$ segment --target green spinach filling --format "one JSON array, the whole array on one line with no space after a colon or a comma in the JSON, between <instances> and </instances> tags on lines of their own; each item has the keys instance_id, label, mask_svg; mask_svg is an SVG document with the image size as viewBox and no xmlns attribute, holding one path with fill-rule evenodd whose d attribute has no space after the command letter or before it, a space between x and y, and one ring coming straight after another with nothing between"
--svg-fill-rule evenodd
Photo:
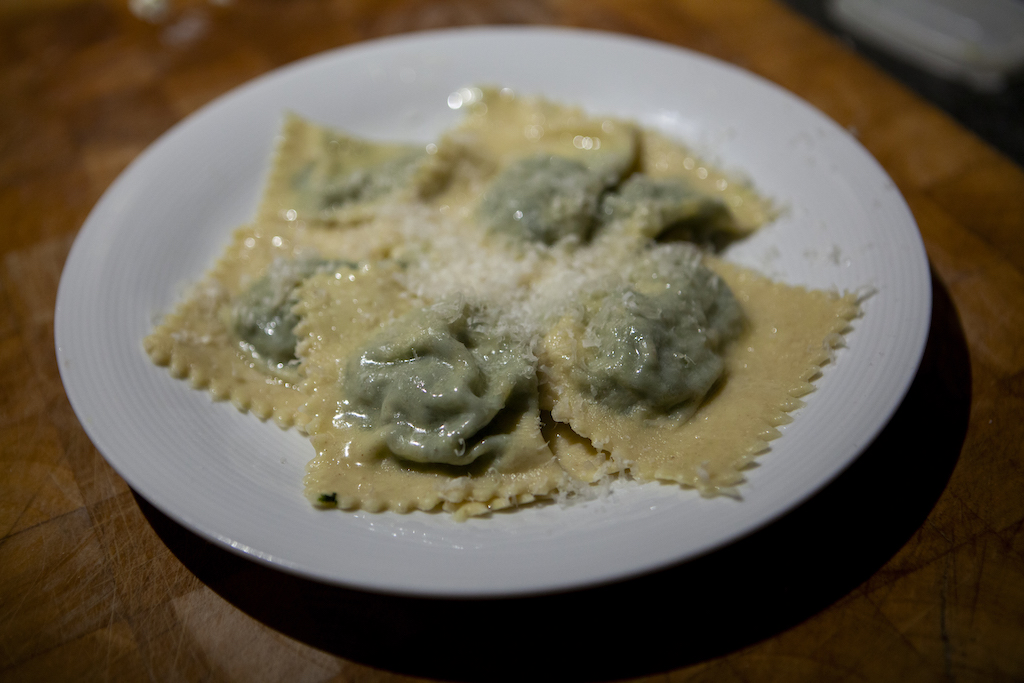
<instances>
[{"instance_id":1,"label":"green spinach filling","mask_svg":"<svg viewBox=\"0 0 1024 683\"><path fill-rule=\"evenodd\" d=\"M299 212L296 216L330 220L335 212L350 206L378 200L410 185L426 154L423 148L416 146L371 143L326 131L318 144L320 152L316 159L308 162L294 172L289 180L294 196L294 208Z\"/></svg>"},{"instance_id":2,"label":"green spinach filling","mask_svg":"<svg viewBox=\"0 0 1024 683\"><path fill-rule=\"evenodd\" d=\"M270 267L265 275L256 281L236 299L232 312L233 329L243 343L267 361L282 366L296 361L295 348L298 340L294 334L294 329L299 320L292 310L298 301L297 290L301 282L315 273L333 270L343 267L355 268L357 264L340 261L327 261L319 259L299 259L295 260L277 259Z\"/></svg>"},{"instance_id":3,"label":"green spinach filling","mask_svg":"<svg viewBox=\"0 0 1024 683\"><path fill-rule=\"evenodd\" d=\"M536 390L535 361L528 360L527 347L497 333L491 325L476 318L470 307L441 304L400 317L346 364L342 383L347 409L340 417L345 421L376 431L392 454L412 462L467 465L486 454L502 450L509 436L505 434L487 434L487 427L518 394Z\"/></svg>"},{"instance_id":4,"label":"green spinach filling","mask_svg":"<svg viewBox=\"0 0 1024 683\"><path fill-rule=\"evenodd\" d=\"M599 401L618 411L627 412L636 410L657 414L694 411L721 376L724 368L722 352L726 343L738 336L743 326L743 314L731 292L721 280L698 262L692 248L687 245L664 245L651 250L650 255L622 285L594 298L585 308L586 329L581 345L582 351L572 371L576 382Z\"/></svg>"},{"instance_id":5,"label":"green spinach filling","mask_svg":"<svg viewBox=\"0 0 1024 683\"><path fill-rule=\"evenodd\" d=\"M672 232L674 237L700 243L712 241L716 233L728 229L731 220L730 215L723 203L703 195L680 181L669 179L654 179L639 173L633 175L612 192L607 193L602 199L600 217L603 224L625 223L640 235L650 239L657 238L667 232Z\"/></svg>"},{"instance_id":6,"label":"green spinach filling","mask_svg":"<svg viewBox=\"0 0 1024 683\"><path fill-rule=\"evenodd\" d=\"M381 198L409 185L413 175L424 155L419 149L412 149L370 167L349 169L339 165L328 174L318 192L321 210L333 210L352 203L372 201Z\"/></svg>"},{"instance_id":7,"label":"green spinach filling","mask_svg":"<svg viewBox=\"0 0 1024 683\"><path fill-rule=\"evenodd\" d=\"M568 237L586 240L595 224L601 195L606 186L600 175L590 171L582 162L547 154L527 157L512 163L494 179L480 201L478 214L490 230L549 245Z\"/></svg>"}]
</instances>

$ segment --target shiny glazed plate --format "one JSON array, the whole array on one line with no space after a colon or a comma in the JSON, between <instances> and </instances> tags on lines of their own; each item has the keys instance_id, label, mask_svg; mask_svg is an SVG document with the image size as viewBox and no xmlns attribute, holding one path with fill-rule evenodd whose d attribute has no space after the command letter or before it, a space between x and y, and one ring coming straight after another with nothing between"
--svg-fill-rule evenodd
<instances>
[{"instance_id":1,"label":"shiny glazed plate","mask_svg":"<svg viewBox=\"0 0 1024 683\"><path fill-rule=\"evenodd\" d=\"M79 233L61 278L54 330L60 371L73 408L96 447L135 490L163 512L200 535L257 561L318 580L366 590L429 596L507 596L571 589L621 579L693 558L759 528L815 493L852 462L884 426L907 391L921 357L930 318L930 280L923 245L911 214L889 176L847 132L809 105L773 84L727 64L676 47L617 35L559 29L485 28L421 33L369 42L311 57L250 81L183 120L138 157L106 191ZM446 514L379 514L312 509L302 494L303 467L315 455L306 438L216 402L148 361L141 340L220 254L234 228L253 217L283 113L288 110L367 138L429 142L460 117L448 104L449 94L476 83L504 86L656 127L689 144L720 167L743 174L787 210L777 221L729 249L725 257L788 283L868 293L863 314L795 418L747 474L741 499L708 499L673 485L619 483L603 498L567 506L545 504L458 523Z\"/></svg>"}]
</instances>

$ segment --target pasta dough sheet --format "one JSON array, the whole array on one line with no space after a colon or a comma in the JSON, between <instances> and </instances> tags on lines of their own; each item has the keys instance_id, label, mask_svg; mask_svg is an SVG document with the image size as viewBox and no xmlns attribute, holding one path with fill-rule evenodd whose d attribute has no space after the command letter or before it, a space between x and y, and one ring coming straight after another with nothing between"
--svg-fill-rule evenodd
<instances>
[{"instance_id":1,"label":"pasta dough sheet","mask_svg":"<svg viewBox=\"0 0 1024 683\"><path fill-rule=\"evenodd\" d=\"M156 365L168 366L174 378L187 379L194 388L207 390L215 400L230 400L241 412L251 412L262 420L272 419L283 428L291 427L306 398L299 388L302 376L298 362L284 366L267 362L251 353L232 330L231 317L233 304L276 260L300 258L309 254L344 253L348 258L373 260L383 258L391 251L396 237L386 221L339 232L292 222L266 221L237 229L224 254L205 278L191 288L189 294L144 340L144 349Z\"/></svg>"},{"instance_id":2,"label":"pasta dough sheet","mask_svg":"<svg viewBox=\"0 0 1024 683\"><path fill-rule=\"evenodd\" d=\"M245 351L231 329L230 314L233 300L277 257L290 253L294 247L294 229L288 225L269 224L260 227L246 226L236 231L225 253L205 279L193 287L189 296L144 339L144 348L154 363L169 367L173 376L188 380L195 389L207 388L214 400L230 400L241 412L250 411L261 419L272 419L283 428L293 426L295 415L306 399L297 388L299 378L297 368L272 368Z\"/></svg>"},{"instance_id":3,"label":"pasta dough sheet","mask_svg":"<svg viewBox=\"0 0 1024 683\"><path fill-rule=\"evenodd\" d=\"M548 375L552 419L570 426L575 439L562 432L556 452L568 471L587 481L596 481L605 474L626 471L637 481L670 481L698 489L703 495L736 494L735 486L743 481L742 469L769 448L767 442L780 436L776 427L791 421L787 413L803 405L798 398L813 390L812 380L816 378L858 313L855 297L785 286L723 261L714 261L713 268L727 282L744 307L748 322L745 332L727 351L725 378L690 420L664 418L645 420L611 411L575 388L565 375L566 360L578 352L579 332L573 337L560 327L547 338L543 356Z\"/></svg>"},{"instance_id":4,"label":"pasta dough sheet","mask_svg":"<svg viewBox=\"0 0 1024 683\"><path fill-rule=\"evenodd\" d=\"M315 505L327 491L339 507L403 511L412 509L429 510L441 505L461 518L534 500L555 490L566 480L541 433L537 394L512 409L502 430L511 436L510 445L497 455L480 460L465 468L405 462L391 454L365 430L339 425L338 416L344 412L344 399L339 381L344 359L348 359L376 333L413 308L426 305L398 285L393 264L379 264L337 277L324 273L305 282L298 310L302 313L301 331L305 339L301 351L305 360L306 376L305 387L310 398L303 409L303 421L318 456L309 465L306 481L307 495Z\"/></svg>"}]
</instances>

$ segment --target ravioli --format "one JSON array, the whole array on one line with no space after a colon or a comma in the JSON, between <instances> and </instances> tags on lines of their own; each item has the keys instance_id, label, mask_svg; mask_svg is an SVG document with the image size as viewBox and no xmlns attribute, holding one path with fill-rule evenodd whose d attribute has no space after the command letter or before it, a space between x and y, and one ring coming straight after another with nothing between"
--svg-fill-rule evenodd
<instances>
[{"instance_id":1,"label":"ravioli","mask_svg":"<svg viewBox=\"0 0 1024 683\"><path fill-rule=\"evenodd\" d=\"M309 367L306 385L310 398L303 409L306 429L317 452L306 477L310 502L371 510L430 510L440 505L463 516L535 500L556 490L565 478L541 434L535 372L529 367L528 350L484 339L470 342L499 375L466 401L456 396L461 390L472 395L471 369L487 362L472 362L466 344L452 337L451 331L466 325L466 311L459 305L443 304L423 314L424 302L409 295L393 276L395 265L378 263L341 278L320 274L304 284L298 312L304 317L299 329L307 336L301 351ZM475 398L488 404L470 418L484 423L486 434L441 428L427 438L428 444L417 448L409 434L419 425L458 420ZM406 366L398 385L378 369L379 365ZM373 365L377 377L369 380L350 370L352 365ZM429 386L433 402L416 404L417 384ZM422 364L452 366L423 371ZM376 393L387 393L390 399L374 401ZM391 387L372 387L383 379ZM409 412L429 413L423 420ZM430 331L431 324L445 331Z\"/></svg>"},{"instance_id":2,"label":"ravioli","mask_svg":"<svg viewBox=\"0 0 1024 683\"><path fill-rule=\"evenodd\" d=\"M590 291L583 306L571 312L547 334L546 338L564 337L573 343L572 353L560 352L546 359L557 366L568 363L558 374L568 375L576 391L590 396L595 402L632 418L671 414L680 421L694 411L721 376L725 365L722 356L725 345L739 336L744 324L743 313L728 287L701 263L700 253L690 245L678 243L662 245L640 251L618 279L612 271L600 289ZM563 382L551 383L551 390L563 392Z\"/></svg>"},{"instance_id":3,"label":"ravioli","mask_svg":"<svg viewBox=\"0 0 1024 683\"><path fill-rule=\"evenodd\" d=\"M224 255L204 280L192 287L190 295L145 338L143 346L154 363L169 366L173 376L188 379L194 388L207 388L215 400L230 400L239 410L252 412L262 419L272 418L283 427L291 426L306 397L296 388L299 380L297 366L265 359L254 353L235 332L232 311L237 300L242 297L253 281L253 274L264 273L276 259L286 259L292 254L294 234L289 226L249 226L238 229Z\"/></svg>"},{"instance_id":4,"label":"ravioli","mask_svg":"<svg viewBox=\"0 0 1024 683\"><path fill-rule=\"evenodd\" d=\"M153 361L243 409L306 432L315 452L305 475L306 496L314 506L375 511L445 510L460 519L561 496L592 495L617 477L677 483L706 495L735 494L744 468L774 438L858 313L854 298L777 284L713 257L713 247L741 237L775 216L773 205L740 180L713 169L676 142L624 120L588 117L580 110L502 90L464 89L457 94L467 113L462 122L431 145L369 142L288 115L256 221L238 230L220 262L144 342Z\"/></svg>"},{"instance_id":5,"label":"ravioli","mask_svg":"<svg viewBox=\"0 0 1024 683\"><path fill-rule=\"evenodd\" d=\"M411 181L427 153L422 146L375 143L351 137L339 131L313 124L293 114L288 114L285 119L277 156L258 210L258 221L301 221L308 224L330 225L362 222L372 218L374 207L411 187Z\"/></svg>"},{"instance_id":6,"label":"ravioli","mask_svg":"<svg viewBox=\"0 0 1024 683\"><path fill-rule=\"evenodd\" d=\"M859 311L855 297L786 286L719 260L709 264L742 303L746 318L744 329L723 356L722 376L712 399L659 415L618 410L578 386L571 378L571 371L582 351L581 329L564 325L554 328L545 339L545 359L551 419L568 425L576 436L577 452L568 452L570 441L563 434L562 458L582 472L617 472L625 469L638 481L670 481L698 489L703 495L738 494L735 487L743 481L742 470L780 434L776 428L791 421L787 413L801 406L800 398L814 389L810 382L815 379Z\"/></svg>"},{"instance_id":7,"label":"ravioli","mask_svg":"<svg viewBox=\"0 0 1024 683\"><path fill-rule=\"evenodd\" d=\"M592 172L581 162L553 155L542 154L515 160L493 180L481 199L477 210L480 221L490 230L527 240L538 241L548 245L566 239L587 240L597 220L599 203L605 187L600 176Z\"/></svg>"}]
</instances>

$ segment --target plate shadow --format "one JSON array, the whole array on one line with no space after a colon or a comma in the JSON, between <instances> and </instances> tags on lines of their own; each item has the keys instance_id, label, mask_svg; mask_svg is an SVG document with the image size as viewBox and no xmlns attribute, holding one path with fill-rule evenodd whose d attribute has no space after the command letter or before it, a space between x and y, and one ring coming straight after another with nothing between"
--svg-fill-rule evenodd
<instances>
[{"instance_id":1,"label":"plate shadow","mask_svg":"<svg viewBox=\"0 0 1024 683\"><path fill-rule=\"evenodd\" d=\"M971 404L971 368L963 330L947 289L932 271L933 309L925 356L909 392L891 421L861 456L833 482L794 511L745 538L700 558L649 575L586 590L532 597L489 600L436 600L373 594L325 585L258 565L211 544L169 519L136 494L136 501L158 535L183 564L214 591L246 613L286 635L349 660L405 674L452 680L524 680L542 672L552 680L609 680L670 670L732 652L785 630L811 617L860 585L888 561L921 526L945 488L958 459L966 433Z\"/></svg>"}]
</instances>

